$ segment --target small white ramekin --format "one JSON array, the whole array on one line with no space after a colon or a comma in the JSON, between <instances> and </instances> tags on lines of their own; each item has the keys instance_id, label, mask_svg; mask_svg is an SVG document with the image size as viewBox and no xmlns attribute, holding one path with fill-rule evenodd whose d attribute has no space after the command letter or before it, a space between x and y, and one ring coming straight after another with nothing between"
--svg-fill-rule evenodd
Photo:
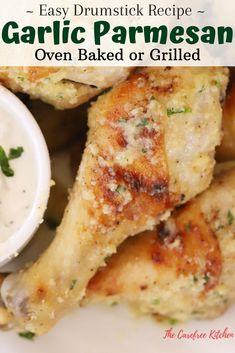
<instances>
[{"instance_id":1,"label":"small white ramekin","mask_svg":"<svg viewBox=\"0 0 235 353\"><path fill-rule=\"evenodd\" d=\"M48 150L44 138L40 129L34 118L24 104L12 93L4 87L0 85L0 106L11 115L18 120L27 135L31 141L31 143L36 162L38 179L35 195L30 212L26 219L22 223L22 227L5 241L1 245L2 250L0 254L0 267L6 264L18 255L21 250L25 247L32 237L42 221L49 197L51 176L50 160ZM0 118L0 127L1 125L1 116ZM13 201L17 203L17 199Z\"/></svg>"}]
</instances>

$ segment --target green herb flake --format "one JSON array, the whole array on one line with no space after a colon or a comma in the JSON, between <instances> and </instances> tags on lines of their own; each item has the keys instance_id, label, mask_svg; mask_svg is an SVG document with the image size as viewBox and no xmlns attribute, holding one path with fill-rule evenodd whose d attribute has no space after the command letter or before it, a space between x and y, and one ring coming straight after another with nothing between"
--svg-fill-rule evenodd
<instances>
[{"instance_id":1,"label":"green herb flake","mask_svg":"<svg viewBox=\"0 0 235 353\"><path fill-rule=\"evenodd\" d=\"M214 292L219 296L219 298L222 300L223 304L227 304L228 302L228 298L227 298L222 294L218 292Z\"/></svg>"},{"instance_id":2,"label":"green herb flake","mask_svg":"<svg viewBox=\"0 0 235 353\"><path fill-rule=\"evenodd\" d=\"M143 154L147 153L147 149L144 148L141 150Z\"/></svg>"},{"instance_id":3,"label":"green herb flake","mask_svg":"<svg viewBox=\"0 0 235 353\"><path fill-rule=\"evenodd\" d=\"M217 231L224 228L224 225L220 224L222 225L218 225L218 227L216 228L216 232Z\"/></svg>"},{"instance_id":4,"label":"green herb flake","mask_svg":"<svg viewBox=\"0 0 235 353\"><path fill-rule=\"evenodd\" d=\"M121 118L116 121L121 124L128 122L127 121L127 120L122 118Z\"/></svg>"},{"instance_id":5,"label":"green herb flake","mask_svg":"<svg viewBox=\"0 0 235 353\"><path fill-rule=\"evenodd\" d=\"M226 304L227 304L229 300L227 299L229 298L223 298L223 303Z\"/></svg>"},{"instance_id":6,"label":"green herb flake","mask_svg":"<svg viewBox=\"0 0 235 353\"><path fill-rule=\"evenodd\" d=\"M1 145L0 148L0 167L3 174L8 177L12 177L14 176L14 172L10 166L9 161L13 159L19 158L22 155L23 151L23 147L11 148L8 157L3 147Z\"/></svg>"},{"instance_id":7,"label":"green herb flake","mask_svg":"<svg viewBox=\"0 0 235 353\"><path fill-rule=\"evenodd\" d=\"M183 108L175 109L173 108L167 109L167 115L170 116L175 114L186 113L190 113L192 112L192 108L188 107L181 107Z\"/></svg>"},{"instance_id":8,"label":"green herb flake","mask_svg":"<svg viewBox=\"0 0 235 353\"><path fill-rule=\"evenodd\" d=\"M10 177L14 176L14 172L11 168L9 164L8 158L5 152L5 151L1 145L0 147L0 164L1 170L4 175L8 177Z\"/></svg>"},{"instance_id":9,"label":"green herb flake","mask_svg":"<svg viewBox=\"0 0 235 353\"><path fill-rule=\"evenodd\" d=\"M219 87L221 87L221 81L219 79L215 79L214 82L215 85Z\"/></svg>"},{"instance_id":10,"label":"green herb flake","mask_svg":"<svg viewBox=\"0 0 235 353\"><path fill-rule=\"evenodd\" d=\"M198 277L194 275L193 278L193 282L196 283L198 282Z\"/></svg>"},{"instance_id":11,"label":"green herb flake","mask_svg":"<svg viewBox=\"0 0 235 353\"><path fill-rule=\"evenodd\" d=\"M205 85L203 85L199 91L199 93L202 93L205 89Z\"/></svg>"},{"instance_id":12,"label":"green herb flake","mask_svg":"<svg viewBox=\"0 0 235 353\"><path fill-rule=\"evenodd\" d=\"M186 232L190 232L191 228L191 222L188 222L185 226L185 230Z\"/></svg>"},{"instance_id":13,"label":"green herb flake","mask_svg":"<svg viewBox=\"0 0 235 353\"><path fill-rule=\"evenodd\" d=\"M17 334L21 337L32 341L35 337L35 333L28 331L24 331L26 332L21 332Z\"/></svg>"},{"instance_id":14,"label":"green herb flake","mask_svg":"<svg viewBox=\"0 0 235 353\"><path fill-rule=\"evenodd\" d=\"M207 274L206 273L203 277L203 281L204 280L206 284L210 281L210 276Z\"/></svg>"},{"instance_id":15,"label":"green herb flake","mask_svg":"<svg viewBox=\"0 0 235 353\"><path fill-rule=\"evenodd\" d=\"M176 325L178 322L179 321L173 318L169 318L168 321L170 325Z\"/></svg>"},{"instance_id":16,"label":"green herb flake","mask_svg":"<svg viewBox=\"0 0 235 353\"><path fill-rule=\"evenodd\" d=\"M149 121L145 118L141 119L141 121L138 125L137 123L137 127L144 127L148 125L149 123Z\"/></svg>"},{"instance_id":17,"label":"green herb flake","mask_svg":"<svg viewBox=\"0 0 235 353\"><path fill-rule=\"evenodd\" d=\"M112 307L119 305L118 304L118 302L115 302L115 301L110 304Z\"/></svg>"},{"instance_id":18,"label":"green herb flake","mask_svg":"<svg viewBox=\"0 0 235 353\"><path fill-rule=\"evenodd\" d=\"M202 313L201 312L197 310L196 310L192 311L193 316L194 315L198 315Z\"/></svg>"},{"instance_id":19,"label":"green herb flake","mask_svg":"<svg viewBox=\"0 0 235 353\"><path fill-rule=\"evenodd\" d=\"M21 76L18 76L17 79L22 82L26 79L25 78Z\"/></svg>"},{"instance_id":20,"label":"green herb flake","mask_svg":"<svg viewBox=\"0 0 235 353\"><path fill-rule=\"evenodd\" d=\"M70 290L73 290L75 288L77 281L78 280L73 279L70 284Z\"/></svg>"},{"instance_id":21,"label":"green herb flake","mask_svg":"<svg viewBox=\"0 0 235 353\"><path fill-rule=\"evenodd\" d=\"M151 96L150 101L155 101L157 99L153 96Z\"/></svg>"},{"instance_id":22,"label":"green herb flake","mask_svg":"<svg viewBox=\"0 0 235 353\"><path fill-rule=\"evenodd\" d=\"M11 148L8 156L8 160L11 160L16 159L20 157L21 157L21 156L24 151L23 147L18 147L16 148Z\"/></svg>"},{"instance_id":23,"label":"green herb flake","mask_svg":"<svg viewBox=\"0 0 235 353\"><path fill-rule=\"evenodd\" d=\"M118 185L115 191L120 194L121 193L126 191L127 190L126 187L122 186L123 185Z\"/></svg>"},{"instance_id":24,"label":"green herb flake","mask_svg":"<svg viewBox=\"0 0 235 353\"><path fill-rule=\"evenodd\" d=\"M152 303L154 304L152 305L159 305L160 303L160 299L156 298L158 299L154 299Z\"/></svg>"},{"instance_id":25,"label":"green herb flake","mask_svg":"<svg viewBox=\"0 0 235 353\"><path fill-rule=\"evenodd\" d=\"M229 225L231 225L233 222L235 218L234 217L233 213L232 213L230 209L227 214L228 224Z\"/></svg>"}]
</instances>

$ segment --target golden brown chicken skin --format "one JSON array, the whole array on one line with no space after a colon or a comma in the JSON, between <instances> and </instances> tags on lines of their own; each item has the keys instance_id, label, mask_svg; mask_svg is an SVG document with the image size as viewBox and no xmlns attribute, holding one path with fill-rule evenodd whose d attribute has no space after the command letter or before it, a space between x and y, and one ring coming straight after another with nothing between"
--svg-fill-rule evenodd
<instances>
[{"instance_id":1,"label":"golden brown chicken skin","mask_svg":"<svg viewBox=\"0 0 235 353\"><path fill-rule=\"evenodd\" d=\"M144 68L131 75L129 79L98 99L89 112L89 132L87 144L73 189L61 224L51 245L35 264L26 270L8 277L3 281L2 294L5 304L13 315L17 327L40 334L47 332L67 311L77 306L84 295L89 281L97 270L125 239L142 231L153 229L162 219L166 219L174 207L192 198L207 187L211 181L214 162L214 150L220 139L221 117L220 99L225 93L227 81L227 70L222 68ZM221 86L215 85L215 78L220 80Z\"/></svg>"},{"instance_id":2,"label":"golden brown chicken skin","mask_svg":"<svg viewBox=\"0 0 235 353\"><path fill-rule=\"evenodd\" d=\"M213 318L219 315L235 300L235 169L216 178L208 190L173 213L170 219L158 226L156 230L143 233L133 238L129 239L118 248L118 252L107 261L107 266L101 269L89 283L85 303L103 302L111 304L115 302L126 302L134 306L146 314L155 314L181 320Z\"/></svg>"},{"instance_id":3,"label":"golden brown chicken skin","mask_svg":"<svg viewBox=\"0 0 235 353\"><path fill-rule=\"evenodd\" d=\"M119 67L0 67L0 83L5 86L16 92L28 93L32 99L39 99L54 106L56 109L69 109L74 108L86 102L107 88L112 86L126 79L131 71L131 68Z\"/></svg>"}]
</instances>

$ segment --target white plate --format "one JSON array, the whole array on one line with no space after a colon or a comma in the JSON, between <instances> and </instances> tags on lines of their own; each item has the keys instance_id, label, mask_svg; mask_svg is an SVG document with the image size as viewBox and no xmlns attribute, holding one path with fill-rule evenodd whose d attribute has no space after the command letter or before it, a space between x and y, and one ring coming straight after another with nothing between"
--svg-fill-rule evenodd
<instances>
[{"instance_id":1,"label":"white plate","mask_svg":"<svg viewBox=\"0 0 235 353\"><path fill-rule=\"evenodd\" d=\"M75 312L63 320L48 334L42 337L38 337L32 342L17 336L15 332L4 333L0 333L0 353L163 353L215 353L219 352L234 353L234 348L235 338L225 339L206 339L200 340L164 339L165 330L170 327L164 326L147 317L136 317L128 310L122 307L91 306L93 307L79 309ZM215 320L193 322L182 325L177 325L172 328L176 334L180 329L189 332L196 330L209 334L210 330L214 329L223 331L227 327L229 332L235 332L234 318L235 316L235 306L227 311L223 316Z\"/></svg>"}]
</instances>

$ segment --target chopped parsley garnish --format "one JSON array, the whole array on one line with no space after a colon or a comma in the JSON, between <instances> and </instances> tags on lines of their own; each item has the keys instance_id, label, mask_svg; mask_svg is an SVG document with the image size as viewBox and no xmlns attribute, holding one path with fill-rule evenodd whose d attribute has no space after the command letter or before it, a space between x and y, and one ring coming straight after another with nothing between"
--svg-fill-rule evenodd
<instances>
[{"instance_id":1,"label":"chopped parsley garnish","mask_svg":"<svg viewBox=\"0 0 235 353\"><path fill-rule=\"evenodd\" d=\"M199 93L202 93L205 89L205 85L203 85L199 91Z\"/></svg>"},{"instance_id":2,"label":"chopped parsley garnish","mask_svg":"<svg viewBox=\"0 0 235 353\"><path fill-rule=\"evenodd\" d=\"M128 121L126 119L120 118L119 120L118 118L118 123L126 123Z\"/></svg>"},{"instance_id":3,"label":"chopped parsley garnish","mask_svg":"<svg viewBox=\"0 0 235 353\"><path fill-rule=\"evenodd\" d=\"M18 333L19 336L26 339L31 340L33 340L35 337L35 333L28 331L24 331L26 332L22 332Z\"/></svg>"},{"instance_id":4,"label":"chopped parsley garnish","mask_svg":"<svg viewBox=\"0 0 235 353\"><path fill-rule=\"evenodd\" d=\"M118 302L115 302L115 301L111 303L112 308L113 306L117 306L118 304Z\"/></svg>"},{"instance_id":5,"label":"chopped parsley garnish","mask_svg":"<svg viewBox=\"0 0 235 353\"><path fill-rule=\"evenodd\" d=\"M227 214L228 224L229 225L231 225L232 224L234 220L234 216L232 212L229 210Z\"/></svg>"},{"instance_id":6,"label":"chopped parsley garnish","mask_svg":"<svg viewBox=\"0 0 235 353\"><path fill-rule=\"evenodd\" d=\"M21 76L16 77L19 78L17 79L23 82L25 78Z\"/></svg>"},{"instance_id":7,"label":"chopped parsley garnish","mask_svg":"<svg viewBox=\"0 0 235 353\"><path fill-rule=\"evenodd\" d=\"M185 231L188 232L191 230L191 222L188 222L185 226Z\"/></svg>"},{"instance_id":8,"label":"chopped parsley garnish","mask_svg":"<svg viewBox=\"0 0 235 353\"><path fill-rule=\"evenodd\" d=\"M51 217L47 217L45 218L46 224L47 224L49 229L54 230L58 227L59 223L55 218Z\"/></svg>"},{"instance_id":9,"label":"chopped parsley garnish","mask_svg":"<svg viewBox=\"0 0 235 353\"><path fill-rule=\"evenodd\" d=\"M221 81L219 79L215 79L214 82L215 85L219 87L221 87Z\"/></svg>"},{"instance_id":10,"label":"chopped parsley garnish","mask_svg":"<svg viewBox=\"0 0 235 353\"><path fill-rule=\"evenodd\" d=\"M14 176L14 172L10 167L8 158L2 146L0 146L0 164L1 170L4 175L8 177L10 177Z\"/></svg>"},{"instance_id":11,"label":"chopped parsley garnish","mask_svg":"<svg viewBox=\"0 0 235 353\"><path fill-rule=\"evenodd\" d=\"M224 225L221 224L217 226L219 227L216 228L217 231L224 228Z\"/></svg>"},{"instance_id":12,"label":"chopped parsley garnish","mask_svg":"<svg viewBox=\"0 0 235 353\"><path fill-rule=\"evenodd\" d=\"M198 277L194 275L193 278L194 283L197 283L198 281Z\"/></svg>"},{"instance_id":13,"label":"chopped parsley garnish","mask_svg":"<svg viewBox=\"0 0 235 353\"><path fill-rule=\"evenodd\" d=\"M173 108L167 109L167 115L170 116L175 114L186 113L190 113L192 112L192 108L188 107L184 107L177 109Z\"/></svg>"},{"instance_id":14,"label":"chopped parsley garnish","mask_svg":"<svg viewBox=\"0 0 235 353\"><path fill-rule=\"evenodd\" d=\"M9 161L20 157L24 151L22 147L12 148L10 150L8 156L7 155L3 147L1 145L0 148L0 167L2 172L5 176L10 177L14 176L14 172L12 168L10 166Z\"/></svg>"},{"instance_id":15,"label":"chopped parsley garnish","mask_svg":"<svg viewBox=\"0 0 235 353\"><path fill-rule=\"evenodd\" d=\"M197 310L195 310L191 312L193 313L191 314L196 315L201 314L201 312Z\"/></svg>"},{"instance_id":16,"label":"chopped parsley garnish","mask_svg":"<svg viewBox=\"0 0 235 353\"><path fill-rule=\"evenodd\" d=\"M208 274L205 274L203 277L204 280L206 284L210 281L210 276L209 278Z\"/></svg>"},{"instance_id":17,"label":"chopped parsley garnish","mask_svg":"<svg viewBox=\"0 0 235 353\"><path fill-rule=\"evenodd\" d=\"M76 285L77 281L77 279L76 281L75 279L71 281L70 286L70 290L73 290Z\"/></svg>"},{"instance_id":18,"label":"chopped parsley garnish","mask_svg":"<svg viewBox=\"0 0 235 353\"><path fill-rule=\"evenodd\" d=\"M168 321L170 325L176 325L178 322L179 321L173 318L169 318Z\"/></svg>"},{"instance_id":19,"label":"chopped parsley garnish","mask_svg":"<svg viewBox=\"0 0 235 353\"><path fill-rule=\"evenodd\" d=\"M222 294L218 292L214 292L217 294L224 304L228 303L228 298L227 298Z\"/></svg>"},{"instance_id":20,"label":"chopped parsley garnish","mask_svg":"<svg viewBox=\"0 0 235 353\"><path fill-rule=\"evenodd\" d=\"M24 151L23 147L18 147L16 148L11 148L8 156L8 160L11 160L16 159L20 157Z\"/></svg>"},{"instance_id":21,"label":"chopped parsley garnish","mask_svg":"<svg viewBox=\"0 0 235 353\"><path fill-rule=\"evenodd\" d=\"M150 101L156 100L157 99L153 96L151 96Z\"/></svg>"},{"instance_id":22,"label":"chopped parsley garnish","mask_svg":"<svg viewBox=\"0 0 235 353\"><path fill-rule=\"evenodd\" d=\"M124 192L127 190L126 187L122 186L123 185L118 185L115 191L119 193Z\"/></svg>"},{"instance_id":23,"label":"chopped parsley garnish","mask_svg":"<svg viewBox=\"0 0 235 353\"><path fill-rule=\"evenodd\" d=\"M154 299L152 303L154 304L152 305L159 305L160 303L160 299Z\"/></svg>"},{"instance_id":24,"label":"chopped parsley garnish","mask_svg":"<svg viewBox=\"0 0 235 353\"><path fill-rule=\"evenodd\" d=\"M137 123L137 127L144 127L148 125L149 123L149 121L145 118L141 119L141 121L138 125Z\"/></svg>"}]
</instances>

